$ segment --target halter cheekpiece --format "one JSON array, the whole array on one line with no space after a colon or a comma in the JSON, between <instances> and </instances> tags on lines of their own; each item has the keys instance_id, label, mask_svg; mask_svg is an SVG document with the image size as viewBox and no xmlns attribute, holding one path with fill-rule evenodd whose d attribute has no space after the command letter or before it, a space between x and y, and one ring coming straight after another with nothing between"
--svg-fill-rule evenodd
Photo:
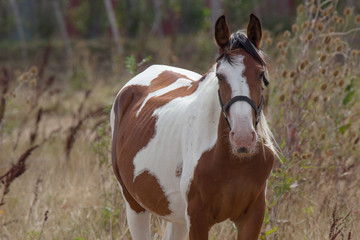
<instances>
[{"instance_id":1,"label":"halter cheekpiece","mask_svg":"<svg viewBox=\"0 0 360 240\"><path fill-rule=\"evenodd\" d=\"M261 98L260 103L257 107L253 100L246 96L239 95L232 98L225 104L223 103L220 92L220 88L218 91L218 96L221 108L225 119L230 130L231 132L231 126L228 118L226 112L230 107L233 104L238 101L242 101L246 102L251 106L254 111L255 115L255 127L257 126L260 120L260 116L262 108L263 102L263 95L261 91ZM263 61L255 47L249 40L248 38L243 35L242 36L238 36L239 38L237 44L238 44L246 50L251 55L263 65L265 65L264 61ZM269 82L266 78L265 75L262 75L262 79L266 88L269 84ZM217 59L216 62L220 61L225 55L226 57L226 53L222 53ZM238 47L240 46L235 46ZM231 51L231 46L230 49Z\"/></svg>"}]
</instances>

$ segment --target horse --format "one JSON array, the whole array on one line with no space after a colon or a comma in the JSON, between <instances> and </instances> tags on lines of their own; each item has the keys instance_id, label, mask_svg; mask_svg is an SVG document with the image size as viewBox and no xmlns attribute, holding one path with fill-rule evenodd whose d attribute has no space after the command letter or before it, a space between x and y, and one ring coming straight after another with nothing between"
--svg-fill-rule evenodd
<instances>
[{"instance_id":1,"label":"horse","mask_svg":"<svg viewBox=\"0 0 360 240\"><path fill-rule=\"evenodd\" d=\"M263 85L268 85L265 55L260 49L262 35L261 24L257 17L251 13L246 32L238 31L230 35L230 31L224 15L219 17L215 24L214 37L220 53L214 64L203 76L189 70L163 65L153 65L137 75L124 85L115 98L110 115L112 134L112 166L125 201L127 221L131 236L135 240L143 240L150 239L150 213L167 221L163 239L173 239L207 240L212 225L231 219L237 228L237 239L257 239L260 233L265 211L265 201L266 183L273 165L277 150L275 142L262 109L263 101Z\"/></svg>"}]
</instances>

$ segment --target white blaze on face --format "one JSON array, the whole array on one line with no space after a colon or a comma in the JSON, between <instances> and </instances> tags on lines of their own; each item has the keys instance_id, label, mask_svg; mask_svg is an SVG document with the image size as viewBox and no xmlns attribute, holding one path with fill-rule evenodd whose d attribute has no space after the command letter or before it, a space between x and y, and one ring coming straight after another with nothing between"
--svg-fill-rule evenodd
<instances>
[{"instance_id":1,"label":"white blaze on face","mask_svg":"<svg viewBox=\"0 0 360 240\"><path fill-rule=\"evenodd\" d=\"M244 147L248 149L250 153L254 152L257 138L253 125L253 117L252 108L250 104L244 101L237 101L230 106L228 115L229 121L231 128L230 137L229 135L230 141L234 149L237 150ZM234 59L232 64L225 60L222 61L217 71L224 76L231 89L231 98L238 96L245 96L251 99L249 86L248 86L246 77L244 75L245 69L244 60L244 56L240 55L233 56Z\"/></svg>"}]
</instances>

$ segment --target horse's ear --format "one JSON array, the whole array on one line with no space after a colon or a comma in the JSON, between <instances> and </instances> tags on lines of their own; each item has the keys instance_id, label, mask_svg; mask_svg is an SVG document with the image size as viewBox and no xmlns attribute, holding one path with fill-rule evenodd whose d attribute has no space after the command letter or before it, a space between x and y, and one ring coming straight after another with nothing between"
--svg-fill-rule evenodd
<instances>
[{"instance_id":1,"label":"horse's ear","mask_svg":"<svg viewBox=\"0 0 360 240\"><path fill-rule=\"evenodd\" d=\"M225 16L223 15L217 19L215 26L215 32L214 34L216 42L219 47L219 51L223 51L226 46L229 42L230 35L230 31L225 19Z\"/></svg>"},{"instance_id":2,"label":"horse's ear","mask_svg":"<svg viewBox=\"0 0 360 240\"><path fill-rule=\"evenodd\" d=\"M247 29L247 36L249 40L253 43L256 48L260 49L262 36L262 29L260 21L254 14L250 14L250 18Z\"/></svg>"}]
</instances>

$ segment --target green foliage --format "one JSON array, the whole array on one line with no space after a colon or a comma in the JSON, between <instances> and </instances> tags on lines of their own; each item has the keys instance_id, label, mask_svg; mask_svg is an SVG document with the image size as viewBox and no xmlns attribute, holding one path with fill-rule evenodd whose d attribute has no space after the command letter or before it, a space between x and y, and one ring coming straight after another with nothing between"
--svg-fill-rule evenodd
<instances>
[{"instance_id":1,"label":"green foliage","mask_svg":"<svg viewBox=\"0 0 360 240\"><path fill-rule=\"evenodd\" d=\"M137 72L138 67L139 67L144 64L150 61L153 58L150 56L148 56L137 63L135 58L134 54L129 55L131 56L126 57L125 62L125 67L127 71L133 75L135 75Z\"/></svg>"},{"instance_id":2,"label":"green foliage","mask_svg":"<svg viewBox=\"0 0 360 240\"><path fill-rule=\"evenodd\" d=\"M40 234L40 232L38 231L33 230L27 233L27 240L39 240Z\"/></svg>"}]
</instances>

